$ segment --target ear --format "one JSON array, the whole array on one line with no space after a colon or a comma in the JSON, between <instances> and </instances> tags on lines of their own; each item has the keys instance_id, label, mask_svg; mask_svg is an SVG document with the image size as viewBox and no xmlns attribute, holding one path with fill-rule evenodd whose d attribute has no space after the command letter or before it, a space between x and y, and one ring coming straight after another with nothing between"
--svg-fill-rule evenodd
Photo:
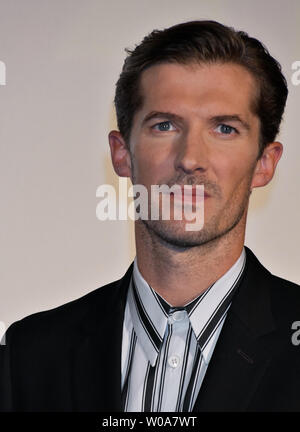
<instances>
[{"instance_id":1,"label":"ear","mask_svg":"<svg viewBox=\"0 0 300 432\"><path fill-rule=\"evenodd\" d=\"M113 130L108 135L111 154L112 163L115 171L118 176L125 177L131 177L131 161L129 149L124 139L119 131Z\"/></svg>"},{"instance_id":2,"label":"ear","mask_svg":"<svg viewBox=\"0 0 300 432\"><path fill-rule=\"evenodd\" d=\"M283 145L279 142L273 142L268 144L263 153L261 157L257 162L253 177L252 179L251 188L260 187L267 185L273 177L277 164L281 157L283 150Z\"/></svg>"}]
</instances>

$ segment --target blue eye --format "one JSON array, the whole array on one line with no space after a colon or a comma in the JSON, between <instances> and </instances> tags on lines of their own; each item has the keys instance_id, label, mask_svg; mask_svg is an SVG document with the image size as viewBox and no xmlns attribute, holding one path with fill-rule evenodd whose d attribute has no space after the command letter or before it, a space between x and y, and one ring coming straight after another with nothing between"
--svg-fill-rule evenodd
<instances>
[{"instance_id":1,"label":"blue eye","mask_svg":"<svg viewBox=\"0 0 300 432\"><path fill-rule=\"evenodd\" d=\"M238 133L237 129L231 126L224 124L219 124L216 129L219 133L229 135L233 132L236 133Z\"/></svg>"},{"instance_id":2,"label":"blue eye","mask_svg":"<svg viewBox=\"0 0 300 432\"><path fill-rule=\"evenodd\" d=\"M171 122L172 121L163 121L158 123L153 126L152 125L153 129L158 130L163 132L164 131L168 131L173 130L175 129ZM171 129L172 128L174 129Z\"/></svg>"}]
</instances>

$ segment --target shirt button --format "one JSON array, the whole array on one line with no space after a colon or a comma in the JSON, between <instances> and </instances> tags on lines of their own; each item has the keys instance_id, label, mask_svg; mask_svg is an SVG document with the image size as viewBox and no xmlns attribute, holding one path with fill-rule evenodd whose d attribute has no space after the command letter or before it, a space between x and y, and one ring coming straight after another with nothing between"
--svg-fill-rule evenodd
<instances>
[{"instance_id":1,"label":"shirt button","mask_svg":"<svg viewBox=\"0 0 300 432\"><path fill-rule=\"evenodd\" d=\"M171 355L173 356L170 356L168 360L168 364L173 368L177 368L178 364L179 366L180 361L180 357L176 355Z\"/></svg>"},{"instance_id":2,"label":"shirt button","mask_svg":"<svg viewBox=\"0 0 300 432\"><path fill-rule=\"evenodd\" d=\"M186 314L186 312L184 311L175 311L172 315L174 321L181 321L185 318Z\"/></svg>"}]
</instances>

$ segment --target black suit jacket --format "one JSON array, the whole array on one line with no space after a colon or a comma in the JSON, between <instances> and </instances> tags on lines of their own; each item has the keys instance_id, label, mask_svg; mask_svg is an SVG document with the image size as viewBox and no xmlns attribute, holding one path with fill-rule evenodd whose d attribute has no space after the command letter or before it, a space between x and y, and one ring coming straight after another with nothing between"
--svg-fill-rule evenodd
<instances>
[{"instance_id":1,"label":"black suit jacket","mask_svg":"<svg viewBox=\"0 0 300 432\"><path fill-rule=\"evenodd\" d=\"M7 345L2 349L1 366L1 410L9 411L121 411L121 350L123 319L127 290L133 267L132 263L123 278L94 291L79 299L52 310L35 314L15 323L8 329L6 337ZM292 343L292 322L300 320L300 286L274 276L262 266L250 250L246 247L247 259L243 280L234 297L209 365L193 411L300 411L300 346Z\"/></svg>"}]
</instances>

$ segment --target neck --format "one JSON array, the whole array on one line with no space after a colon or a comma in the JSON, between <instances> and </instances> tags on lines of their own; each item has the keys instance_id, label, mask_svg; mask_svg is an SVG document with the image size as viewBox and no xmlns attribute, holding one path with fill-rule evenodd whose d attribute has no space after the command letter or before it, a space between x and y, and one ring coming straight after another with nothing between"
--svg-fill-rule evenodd
<instances>
[{"instance_id":1,"label":"neck","mask_svg":"<svg viewBox=\"0 0 300 432\"><path fill-rule=\"evenodd\" d=\"M245 235L245 231L246 213L238 224L230 231L216 240L197 246L179 249L167 243L160 238L152 231L147 228L143 222L139 220L135 222L135 226L137 261L138 267L141 274L148 284L172 306L183 306L195 298L203 292L212 284L228 271L237 260L242 252Z\"/></svg>"}]
</instances>

